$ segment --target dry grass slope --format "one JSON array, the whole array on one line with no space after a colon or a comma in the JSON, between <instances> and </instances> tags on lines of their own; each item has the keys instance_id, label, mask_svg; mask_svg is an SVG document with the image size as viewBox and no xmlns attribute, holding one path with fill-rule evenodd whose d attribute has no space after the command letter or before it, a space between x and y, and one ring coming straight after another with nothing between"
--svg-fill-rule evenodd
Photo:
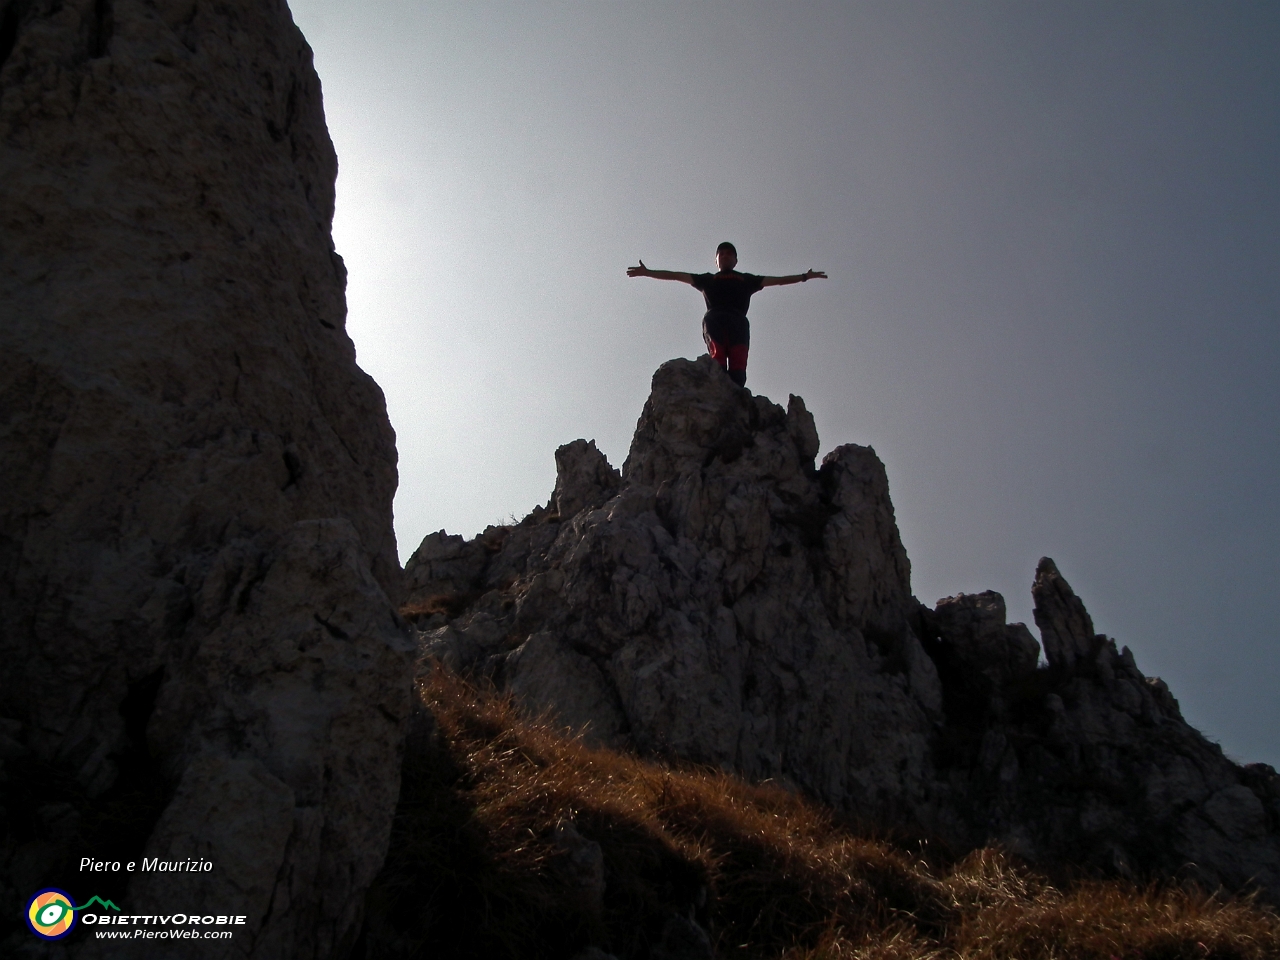
<instances>
[{"instance_id":1,"label":"dry grass slope","mask_svg":"<svg viewBox=\"0 0 1280 960\"><path fill-rule=\"evenodd\" d=\"M409 755L389 859L368 900L368 922L356 953L369 957L461 957L565 960L590 943L627 960L646 958L671 915L693 916L710 934L718 957L865 960L1065 960L1069 958L1140 960L1261 960L1280 957L1280 918L1270 908L1174 886L1141 888L1117 883L1087 882L1060 889L988 848L949 864L928 863L919 853L856 835L821 808L780 788L749 784L717 771L666 766L627 755L588 747L546 723L527 721L503 697L476 688L437 668L419 691L436 720L437 732ZM602 847L606 881L602 903L582 894L554 833L564 819Z\"/></svg>"}]
</instances>

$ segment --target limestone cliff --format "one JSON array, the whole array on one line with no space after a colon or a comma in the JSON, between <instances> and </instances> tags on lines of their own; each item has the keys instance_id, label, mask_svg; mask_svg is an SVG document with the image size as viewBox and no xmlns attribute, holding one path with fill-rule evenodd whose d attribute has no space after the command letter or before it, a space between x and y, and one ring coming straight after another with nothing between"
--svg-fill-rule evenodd
<instances>
[{"instance_id":1,"label":"limestone cliff","mask_svg":"<svg viewBox=\"0 0 1280 960\"><path fill-rule=\"evenodd\" d=\"M8 0L0 4L0 357L0 744L8 779L0 881L5 917L19 917L23 898L59 876L66 858L130 847L135 855L213 860L212 874L134 877L118 896L149 913L195 905L249 915L249 934L209 952L272 957L331 955L356 924L361 892L381 864L397 792L398 760L409 695L408 640L392 602L400 588L391 517L397 454L381 391L358 367L345 326L344 269L330 237L336 167L309 49L281 0Z\"/></svg>"},{"instance_id":2,"label":"limestone cliff","mask_svg":"<svg viewBox=\"0 0 1280 960\"><path fill-rule=\"evenodd\" d=\"M870 448L842 445L815 466L818 439L811 416L796 396L783 408L737 388L707 359L670 361L658 370L621 475L589 442L575 441L556 452L558 475L551 501L514 527L491 528L471 542L441 533L428 536L406 567L411 612L417 619L423 653L461 670L487 673L534 710L551 708L562 722L602 742L724 766L752 778L788 782L865 822L940 838L957 851L998 842L1033 862L1132 875L1178 874L1237 889L1255 882L1280 901L1280 778L1263 764L1240 768L1185 723L1165 684L1142 675L1128 650L1097 634L1083 605L1049 559L1041 561L1034 582L1035 617L1049 662L1039 665L1039 645L1025 625L1006 623L1004 600L996 593L944 598L932 610L915 600L881 462Z\"/></svg>"}]
</instances>

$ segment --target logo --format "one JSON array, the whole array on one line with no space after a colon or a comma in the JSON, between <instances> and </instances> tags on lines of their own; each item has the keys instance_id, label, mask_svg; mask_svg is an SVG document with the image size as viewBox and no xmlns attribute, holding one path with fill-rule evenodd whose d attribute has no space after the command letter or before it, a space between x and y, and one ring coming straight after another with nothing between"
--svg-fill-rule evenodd
<instances>
[{"instance_id":1,"label":"logo","mask_svg":"<svg viewBox=\"0 0 1280 960\"><path fill-rule=\"evenodd\" d=\"M111 901L95 896L83 905L76 906L69 894L55 888L48 888L33 895L27 906L27 919L30 929L39 936L48 940L56 940L65 937L75 925L77 913L99 903L104 908L119 912L120 908ZM92 924L95 915L90 914Z\"/></svg>"},{"instance_id":2,"label":"logo","mask_svg":"<svg viewBox=\"0 0 1280 960\"><path fill-rule=\"evenodd\" d=\"M29 901L27 909L27 921L32 931L42 938L49 940L58 940L68 935L76 921L75 906L70 896L61 890L50 888L38 892Z\"/></svg>"}]
</instances>

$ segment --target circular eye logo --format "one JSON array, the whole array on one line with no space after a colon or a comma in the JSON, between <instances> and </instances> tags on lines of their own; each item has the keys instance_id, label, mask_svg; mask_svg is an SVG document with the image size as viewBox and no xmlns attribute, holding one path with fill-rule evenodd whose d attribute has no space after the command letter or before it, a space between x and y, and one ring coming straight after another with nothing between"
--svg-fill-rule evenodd
<instances>
[{"instance_id":1,"label":"circular eye logo","mask_svg":"<svg viewBox=\"0 0 1280 960\"><path fill-rule=\"evenodd\" d=\"M36 893L29 902L27 908L27 920L32 931L41 937L50 940L56 940L66 936L74 926L76 919L74 904L70 896L63 891L50 888Z\"/></svg>"}]
</instances>

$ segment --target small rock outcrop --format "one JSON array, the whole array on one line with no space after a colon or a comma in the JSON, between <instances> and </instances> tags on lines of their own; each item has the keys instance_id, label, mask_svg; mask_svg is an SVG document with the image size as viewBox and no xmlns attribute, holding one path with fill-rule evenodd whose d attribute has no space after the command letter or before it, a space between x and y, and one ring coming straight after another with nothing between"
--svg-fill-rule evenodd
<instances>
[{"instance_id":1,"label":"small rock outcrop","mask_svg":"<svg viewBox=\"0 0 1280 960\"><path fill-rule=\"evenodd\" d=\"M1032 862L1135 876L1174 874L1236 889L1255 885L1280 900L1280 777L1263 765L1238 767L1183 721L1168 688L1138 671L1130 652L1095 632L1084 606L1049 559L1041 560L1034 582L1035 616L1048 659L1025 624L1007 624L1004 599L994 592L945 598L929 609L915 599L882 464L870 448L842 445L817 464L818 439L812 417L797 396L785 408L735 387L709 359L670 361L658 370L621 475L585 440L560 448L553 499L514 527L491 527L472 541L440 532L426 538L405 569L422 655L495 680L536 713L549 708L565 725L598 742L722 766L752 778L786 782L870 824L936 836L957 850L998 842Z\"/></svg>"},{"instance_id":2,"label":"small rock outcrop","mask_svg":"<svg viewBox=\"0 0 1280 960\"><path fill-rule=\"evenodd\" d=\"M357 366L345 325L345 271L330 236L336 167L309 49L282 2L7 0L0 4L0 256L0 724L5 832L0 854L0 913L16 918L27 895L63 877L67 860L106 853L214 863L209 873L135 873L113 891L125 911L157 913L199 905L248 917L246 936L191 945L197 955L324 957L338 951L357 924L361 895L383 860L398 787L400 748L410 703L411 645L395 605L401 589L391 518L397 454L381 391Z\"/></svg>"}]
</instances>

